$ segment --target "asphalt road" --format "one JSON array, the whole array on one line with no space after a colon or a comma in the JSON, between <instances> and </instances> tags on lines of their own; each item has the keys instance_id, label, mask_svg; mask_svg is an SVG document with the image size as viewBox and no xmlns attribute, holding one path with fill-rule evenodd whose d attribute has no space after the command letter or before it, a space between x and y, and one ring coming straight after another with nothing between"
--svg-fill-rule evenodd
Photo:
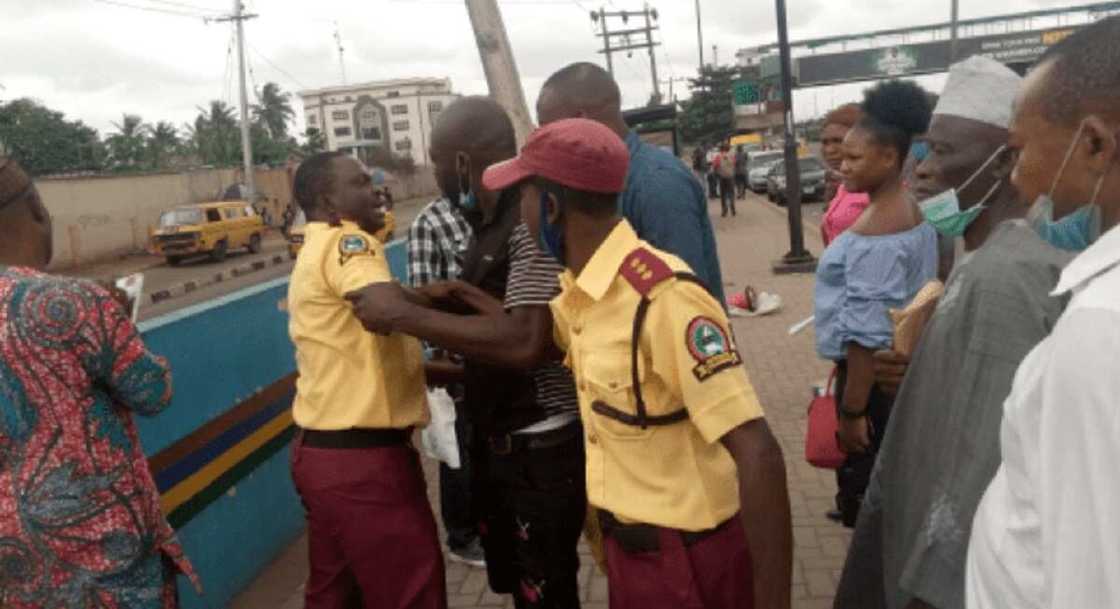
<instances>
[{"instance_id":1,"label":"asphalt road","mask_svg":"<svg viewBox=\"0 0 1120 609\"><path fill-rule=\"evenodd\" d=\"M189 259L174 267L167 265L163 259L147 255L130 256L125 258L70 271L64 274L101 279L112 279L138 272L145 273L144 298L140 311L141 320L157 317L182 308L208 301L257 284L290 274L293 263L289 262L237 277L229 277L230 270L261 260L270 260L277 255L288 256L287 243L279 232L267 234L259 254L251 254L244 250L230 253L223 262L215 263L204 257ZM397 227L395 238L405 237L409 226L430 199L423 198L401 202L394 209ZM223 273L227 276L222 282L152 305L149 297L152 293L170 289L192 281L204 283L218 273Z\"/></svg>"}]
</instances>

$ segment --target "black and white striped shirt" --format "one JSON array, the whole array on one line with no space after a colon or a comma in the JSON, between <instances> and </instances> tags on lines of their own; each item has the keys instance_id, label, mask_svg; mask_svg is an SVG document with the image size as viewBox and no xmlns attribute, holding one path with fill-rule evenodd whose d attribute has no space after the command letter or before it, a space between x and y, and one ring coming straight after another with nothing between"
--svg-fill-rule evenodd
<instances>
[{"instance_id":1,"label":"black and white striped shirt","mask_svg":"<svg viewBox=\"0 0 1120 609\"><path fill-rule=\"evenodd\" d=\"M537 306L548 307L550 301L560 293L559 275L565 270L557 260L539 250L532 238L526 225L522 223L515 229L510 238L510 268L504 303L507 310L516 308ZM537 400L550 419L566 415L578 415L579 410L574 381L570 371L558 361L539 368L532 373L537 392Z\"/></svg>"}]
</instances>

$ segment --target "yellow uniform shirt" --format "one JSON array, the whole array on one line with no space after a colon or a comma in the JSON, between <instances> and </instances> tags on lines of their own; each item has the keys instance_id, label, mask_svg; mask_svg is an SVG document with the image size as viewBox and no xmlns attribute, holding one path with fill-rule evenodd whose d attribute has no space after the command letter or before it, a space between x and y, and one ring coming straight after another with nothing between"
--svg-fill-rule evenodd
<instances>
[{"instance_id":1,"label":"yellow uniform shirt","mask_svg":"<svg viewBox=\"0 0 1120 609\"><path fill-rule=\"evenodd\" d=\"M392 281L382 243L349 221L335 228L322 222L313 222L306 225L305 242L294 268L289 289L290 333L295 346L299 376L293 411L295 422L304 429L333 430L356 428L401 428L426 425L428 416L421 347L417 340L403 335L380 336L365 330L344 295L373 283Z\"/></svg>"},{"instance_id":2,"label":"yellow uniform shirt","mask_svg":"<svg viewBox=\"0 0 1120 609\"><path fill-rule=\"evenodd\" d=\"M386 211L384 214L384 226L374 235L379 242L386 243L392 237L396 226L395 217L391 211Z\"/></svg>"},{"instance_id":3,"label":"yellow uniform shirt","mask_svg":"<svg viewBox=\"0 0 1120 609\"><path fill-rule=\"evenodd\" d=\"M637 414L631 371L631 344L633 322L641 295L619 271L634 251L643 248L674 271L688 271L687 264L640 241L630 225L623 219L604 242L577 279L569 270L561 276L562 292L552 303L558 344L567 351L567 363L574 372L586 437L587 491L590 502L624 520L690 531L712 529L737 513L740 505L735 463L719 440L731 430L764 414L740 362L723 308L700 286L673 278L658 283L648 295L652 300L641 334L638 367L642 393L649 416L664 416L685 407L689 418L676 423L640 428L600 414L591 406L598 401L631 415Z\"/></svg>"}]
</instances>

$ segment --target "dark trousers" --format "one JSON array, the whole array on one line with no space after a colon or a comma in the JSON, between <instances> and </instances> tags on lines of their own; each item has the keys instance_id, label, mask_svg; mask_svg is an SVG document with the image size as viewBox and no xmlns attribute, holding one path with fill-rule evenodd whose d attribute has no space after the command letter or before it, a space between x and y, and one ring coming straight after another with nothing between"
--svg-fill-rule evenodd
<instances>
[{"instance_id":1,"label":"dark trousers","mask_svg":"<svg viewBox=\"0 0 1120 609\"><path fill-rule=\"evenodd\" d=\"M739 199L744 199L748 188L748 180L746 175L742 174L736 174L735 179L737 194Z\"/></svg>"},{"instance_id":2,"label":"dark trousers","mask_svg":"<svg viewBox=\"0 0 1120 609\"><path fill-rule=\"evenodd\" d=\"M740 517L736 515L715 533L691 545L686 545L680 532L658 528L659 549L651 552L629 553L614 539L607 535L604 541L608 567L609 609L751 609L753 605L753 575L750 556Z\"/></svg>"},{"instance_id":3,"label":"dark trousers","mask_svg":"<svg viewBox=\"0 0 1120 609\"><path fill-rule=\"evenodd\" d=\"M468 449L471 427L461 412L457 414L455 426L459 445L460 469L453 469L441 462L439 471L441 516L448 535L447 544L451 550L461 550L472 544L478 537L478 519L474 513L471 497L471 455Z\"/></svg>"},{"instance_id":4,"label":"dark trousers","mask_svg":"<svg viewBox=\"0 0 1120 609\"><path fill-rule=\"evenodd\" d=\"M736 215L735 202L735 187L733 178L720 178L720 190L722 215L726 216L729 213Z\"/></svg>"},{"instance_id":5,"label":"dark trousers","mask_svg":"<svg viewBox=\"0 0 1120 609\"><path fill-rule=\"evenodd\" d=\"M512 593L517 609L576 609L580 608L578 579L579 561L577 548L586 514L585 472L582 430L577 422L565 428L571 437L557 446L500 454L491 449L486 465L487 470L479 503L483 515L482 540L486 555L488 577L494 593Z\"/></svg>"},{"instance_id":6,"label":"dark trousers","mask_svg":"<svg viewBox=\"0 0 1120 609\"><path fill-rule=\"evenodd\" d=\"M299 432L294 443L291 461L293 480L308 515L310 573L305 592L306 609L447 609L447 597L443 558L433 515L428 500L424 478L417 452L409 445L354 449L326 449L305 447Z\"/></svg>"},{"instance_id":7,"label":"dark trousers","mask_svg":"<svg viewBox=\"0 0 1120 609\"><path fill-rule=\"evenodd\" d=\"M707 177L709 196L709 198L715 199L719 197L719 175L713 170L708 172Z\"/></svg>"},{"instance_id":8,"label":"dark trousers","mask_svg":"<svg viewBox=\"0 0 1120 609\"><path fill-rule=\"evenodd\" d=\"M844 463L836 472L838 491L836 499L837 507L841 514L843 526L854 529L865 492L870 481L872 471L885 434L894 399L884 393L874 384L870 394L867 408L871 429L870 437L872 446L866 453L848 455ZM843 402L843 397L846 386L847 362L837 362L838 369L835 384L835 396L838 409Z\"/></svg>"}]
</instances>

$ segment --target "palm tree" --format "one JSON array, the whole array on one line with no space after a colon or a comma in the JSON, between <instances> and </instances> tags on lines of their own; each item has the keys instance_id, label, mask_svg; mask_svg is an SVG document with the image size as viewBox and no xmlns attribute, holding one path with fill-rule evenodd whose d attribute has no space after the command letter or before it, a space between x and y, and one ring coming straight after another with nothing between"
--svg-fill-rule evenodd
<instances>
[{"instance_id":1,"label":"palm tree","mask_svg":"<svg viewBox=\"0 0 1120 609\"><path fill-rule=\"evenodd\" d=\"M109 136L106 141L109 147L112 165L118 168L136 168L143 162L146 136L150 128L139 115L123 114L121 123L112 123L118 132Z\"/></svg>"},{"instance_id":2,"label":"palm tree","mask_svg":"<svg viewBox=\"0 0 1120 609\"><path fill-rule=\"evenodd\" d=\"M239 152L239 126L232 108L224 102L216 100L211 102L209 108L199 108L199 114L192 125L187 126L191 146L202 162L206 164L225 166L237 164Z\"/></svg>"},{"instance_id":3,"label":"palm tree","mask_svg":"<svg viewBox=\"0 0 1120 609\"><path fill-rule=\"evenodd\" d=\"M265 126L274 140L283 141L287 139L288 133L288 122L294 118L295 114L290 102L290 94L282 91L279 85L273 82L265 84L259 96L259 105L254 106L253 110L256 122Z\"/></svg>"},{"instance_id":4,"label":"palm tree","mask_svg":"<svg viewBox=\"0 0 1120 609\"><path fill-rule=\"evenodd\" d=\"M149 131L147 145L149 158L154 168L161 169L166 168L170 156L176 152L180 145L178 130L170 122L160 121Z\"/></svg>"}]
</instances>

